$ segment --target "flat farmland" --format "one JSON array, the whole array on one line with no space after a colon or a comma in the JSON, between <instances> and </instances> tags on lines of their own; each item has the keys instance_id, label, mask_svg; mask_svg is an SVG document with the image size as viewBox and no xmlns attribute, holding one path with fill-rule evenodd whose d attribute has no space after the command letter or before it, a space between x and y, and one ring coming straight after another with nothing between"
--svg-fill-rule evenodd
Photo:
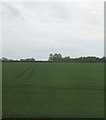
<instances>
[{"instance_id":1,"label":"flat farmland","mask_svg":"<svg viewBox=\"0 0 106 120\"><path fill-rule=\"evenodd\" d=\"M8 62L2 64L2 78L3 76L2 83L2 94L3 92L2 99L2 103L3 107L2 110L3 118L103 118L104 116L104 64L102 63L53 63L33 62L35 63L27 62Z\"/></svg>"}]
</instances>

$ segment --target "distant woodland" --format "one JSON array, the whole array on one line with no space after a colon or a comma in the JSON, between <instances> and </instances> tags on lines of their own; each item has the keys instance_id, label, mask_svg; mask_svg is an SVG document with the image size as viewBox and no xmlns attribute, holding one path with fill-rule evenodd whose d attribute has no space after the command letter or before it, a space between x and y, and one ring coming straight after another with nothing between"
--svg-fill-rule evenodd
<instances>
[{"instance_id":1,"label":"distant woodland","mask_svg":"<svg viewBox=\"0 0 106 120\"><path fill-rule=\"evenodd\" d=\"M4 56L1 60L0 58L0 61L5 62L45 62L60 63L102 63L106 62L106 57L98 58L100 57L90 56L84 57L72 58L69 56L63 57L60 53L58 54L59 53L52 54L52 52L49 56L48 60L46 61L39 60L41 61L39 61L33 58L29 58L17 60L9 59L5 57Z\"/></svg>"}]
</instances>

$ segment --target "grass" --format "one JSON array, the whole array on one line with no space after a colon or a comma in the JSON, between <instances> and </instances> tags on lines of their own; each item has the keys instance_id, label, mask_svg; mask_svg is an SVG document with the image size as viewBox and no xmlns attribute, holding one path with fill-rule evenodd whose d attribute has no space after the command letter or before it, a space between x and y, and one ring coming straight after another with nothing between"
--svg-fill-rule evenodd
<instances>
[{"instance_id":1,"label":"grass","mask_svg":"<svg viewBox=\"0 0 106 120\"><path fill-rule=\"evenodd\" d=\"M104 116L104 64L100 63L3 63L3 79L2 83L3 87L3 118L57 118L103 118Z\"/></svg>"}]
</instances>

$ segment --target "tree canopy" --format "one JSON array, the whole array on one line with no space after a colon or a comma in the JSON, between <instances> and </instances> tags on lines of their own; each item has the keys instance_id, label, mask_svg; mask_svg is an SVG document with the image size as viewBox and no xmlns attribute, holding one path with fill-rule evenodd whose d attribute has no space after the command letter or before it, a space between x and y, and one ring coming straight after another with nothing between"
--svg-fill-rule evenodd
<instances>
[{"instance_id":1,"label":"tree canopy","mask_svg":"<svg viewBox=\"0 0 106 120\"><path fill-rule=\"evenodd\" d=\"M71 63L97 63L95 62L99 63L97 62L101 63L106 62L106 57L105 56L101 58L93 56L82 57L76 58L71 58L70 56L66 56L64 57L59 53L53 53L55 54L50 53L48 60L49 61L41 61L43 60L38 61L33 58L29 58L17 60L9 59L5 57L4 56L1 60L0 58L0 61L5 62L56 62L60 63L58 62L65 63L63 62L68 63L66 62Z\"/></svg>"},{"instance_id":2,"label":"tree canopy","mask_svg":"<svg viewBox=\"0 0 106 120\"><path fill-rule=\"evenodd\" d=\"M48 61L55 62L85 62L83 63L90 62L94 62L92 63L97 62L105 62L106 58L106 57L98 58L100 57L90 56L84 57L74 58L70 58L70 56L62 57L62 56L59 52L58 54L56 53L54 54L50 53Z\"/></svg>"}]
</instances>

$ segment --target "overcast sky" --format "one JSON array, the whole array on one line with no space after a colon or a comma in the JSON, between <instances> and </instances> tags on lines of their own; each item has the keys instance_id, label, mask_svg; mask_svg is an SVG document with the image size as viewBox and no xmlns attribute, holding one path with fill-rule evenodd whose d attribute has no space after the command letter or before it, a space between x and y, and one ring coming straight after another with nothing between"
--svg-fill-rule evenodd
<instances>
[{"instance_id":1,"label":"overcast sky","mask_svg":"<svg viewBox=\"0 0 106 120\"><path fill-rule=\"evenodd\" d=\"M11 2L7 2L2 4L2 30L3 54L2 56L15 59L26 58L32 57L36 59L47 60L50 53L60 53L64 56L76 57L83 56L95 56L102 57L104 54L104 2L92 2L88 3L84 2L33 2L24 3L26 2L19 2L15 3Z\"/></svg>"}]
</instances>

